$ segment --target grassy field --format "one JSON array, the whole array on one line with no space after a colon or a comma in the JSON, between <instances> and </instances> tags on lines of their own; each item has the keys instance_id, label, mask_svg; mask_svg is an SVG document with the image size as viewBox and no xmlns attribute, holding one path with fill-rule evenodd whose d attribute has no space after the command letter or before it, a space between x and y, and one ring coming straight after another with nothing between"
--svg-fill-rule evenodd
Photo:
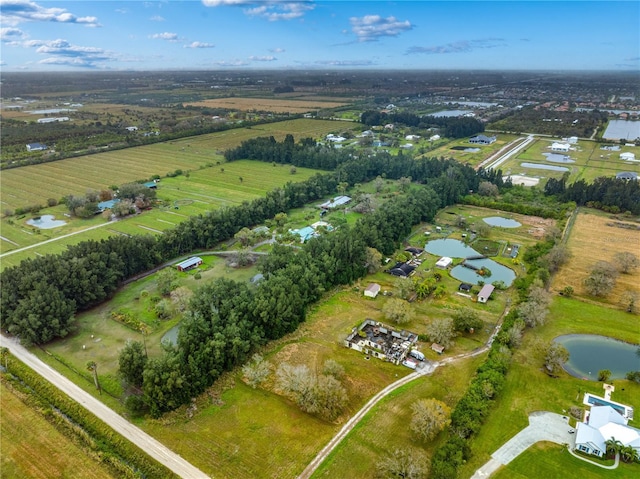
<instances>
[{"instance_id":1,"label":"grassy field","mask_svg":"<svg viewBox=\"0 0 640 479\"><path fill-rule=\"evenodd\" d=\"M515 352L505 387L487 421L472 443L473 457L463 469L460 477L470 477L476 469L486 462L492 453L528 424L528 414L534 411L544 410L564 414L572 406L580 406L584 392L602 395L602 383L575 378L566 373L557 378L551 378L542 371L544 348L556 337L563 334L601 334L640 345L640 333L637 326L638 316L597 305L556 296L551 306L547 324L525 334L523 345ZM640 385L626 380L612 380L615 390L612 400L640 408ZM637 417L630 425L636 427L640 421ZM534 456L542 459L542 454Z\"/></svg>"},{"instance_id":2,"label":"grassy field","mask_svg":"<svg viewBox=\"0 0 640 479\"><path fill-rule=\"evenodd\" d=\"M134 235L141 234L159 234L194 215L224 206L233 206L263 195L268 191L292 181L303 181L316 174L316 170L298 168L293 176L288 166L243 160L197 170L189 174L161 180L158 189L158 197L164 206L115 222L108 222L99 215L89 220L65 217L66 209L62 205L42 211L38 214L52 214L58 219L65 219L69 224L54 229L42 230L25 224L34 215L26 215L20 218L3 218L0 246L0 253L5 254L11 251L74 233L75 235L2 257L2 268L19 264L22 259L47 254L58 253L66 249L67 245L90 239L99 239L116 234ZM98 228L86 231L90 227Z\"/></svg>"},{"instance_id":3,"label":"grassy field","mask_svg":"<svg viewBox=\"0 0 640 479\"><path fill-rule=\"evenodd\" d=\"M185 106L189 106L215 108L223 108L244 111L264 111L278 113L303 113L320 109L340 107L349 104L346 102L332 100L320 101L316 98L303 100L284 98L266 98L262 99L251 97L253 98L232 97L234 98L227 98L211 99L189 103L185 103Z\"/></svg>"},{"instance_id":4,"label":"grassy field","mask_svg":"<svg viewBox=\"0 0 640 479\"><path fill-rule=\"evenodd\" d=\"M567 245L572 255L570 262L557 273L553 280L552 288L557 291L567 286L573 287L576 294L584 298L596 299L613 307L622 307L620 301L625 291L638 291L638 284L640 280L640 270L636 269L629 274L619 274L614 290L605 298L593 298L588 295L583 285L583 280L587 278L592 267L597 261L602 260L615 264L614 255L620 252L630 252L637 255L640 242L640 230L637 223L594 210L581 209L573 225Z\"/></svg>"},{"instance_id":5,"label":"grassy field","mask_svg":"<svg viewBox=\"0 0 640 479\"><path fill-rule=\"evenodd\" d=\"M427 153L426 156L433 157L437 157L452 158L462 163L473 167L497 152L506 145L519 137L518 135L502 134L498 134L496 142L490 145L477 145L469 143L468 138L461 139L451 142L447 142L443 145ZM462 149L452 149L457 147L462 148L478 148L479 152L466 152ZM428 145L428 140L420 140L425 141Z\"/></svg>"},{"instance_id":6,"label":"grassy field","mask_svg":"<svg viewBox=\"0 0 640 479\"><path fill-rule=\"evenodd\" d=\"M23 403L4 383L0 381L0 402L1 406L0 423L0 435L2 439L2 446L0 450L0 478L29 478L38 479L67 478L105 479L114 477L96 461L89 457L74 443L43 418L40 414Z\"/></svg>"},{"instance_id":7,"label":"grassy field","mask_svg":"<svg viewBox=\"0 0 640 479\"><path fill-rule=\"evenodd\" d=\"M573 477L578 477L582 479L599 479L603 478L618 479L632 479L638 476L638 466L620 463L619 467L613 470L605 470L591 465L571 455L566 448L557 444L544 442L536 444L528 449L509 464L492 475L492 479L527 479Z\"/></svg>"},{"instance_id":8,"label":"grassy field","mask_svg":"<svg viewBox=\"0 0 640 479\"><path fill-rule=\"evenodd\" d=\"M242 141L261 136L272 136L281 141L289 132L298 140L304 137L320 138L330 132L352 128L351 123L308 119L298 119L261 125L250 128L242 128L150 145L90 155L2 171L0 182L0 199L3 209L13 209L35 204L46 204L48 198L59 199L70 194L84 195L87 190L101 190L111 186L149 178L153 175L163 176L178 169L191 172L223 161L222 154L225 150L239 145Z\"/></svg>"}]
</instances>

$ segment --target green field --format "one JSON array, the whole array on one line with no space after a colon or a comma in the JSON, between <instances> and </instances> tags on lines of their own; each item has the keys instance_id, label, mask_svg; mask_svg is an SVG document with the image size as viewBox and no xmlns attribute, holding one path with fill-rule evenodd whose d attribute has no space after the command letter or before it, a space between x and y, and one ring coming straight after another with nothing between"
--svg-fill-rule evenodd
<instances>
[{"instance_id":1,"label":"green field","mask_svg":"<svg viewBox=\"0 0 640 479\"><path fill-rule=\"evenodd\" d=\"M96 154L2 171L0 195L3 210L38 204L45 205L49 198L59 199L70 194L83 195L88 190L100 190L108 187L150 178L153 174L163 176L178 169L194 172L198 169L224 161L222 155L225 150L238 146L242 141L261 136L273 136L280 141L288 134L293 134L296 140L306 137L320 138L330 132L354 127L353 123L306 119L297 119L245 128L231 129L226 131L138 147Z\"/></svg>"},{"instance_id":2,"label":"green field","mask_svg":"<svg viewBox=\"0 0 640 479\"><path fill-rule=\"evenodd\" d=\"M446 143L433 150L425 154L429 157L437 157L452 158L462 163L474 167L492 155L496 153L502 148L509 143L521 137L517 135L505 134L497 134L497 141L490 145L477 145L469 143L469 138L465 138ZM462 150L454 150L453 147L470 148L479 148L479 152L466 152ZM429 140L424 140L427 144Z\"/></svg>"},{"instance_id":3,"label":"green field","mask_svg":"<svg viewBox=\"0 0 640 479\"><path fill-rule=\"evenodd\" d=\"M54 254L64 251L68 245L91 239L96 240L117 234L133 235L142 234L159 234L194 215L202 214L223 206L233 206L256 198L275 188L290 182L303 181L316 174L316 170L297 168L294 176L288 166L243 160L194 171L188 175L162 179L158 188L158 197L164 205L120 221L110 222L98 215L90 220L64 217L65 207L61 205L43 211L38 214L53 214L56 218L68 221L68 225L43 231L25 224L33 215L27 215L21 218L4 218L1 223L4 240L0 241L1 268L16 265L23 259L39 255ZM76 234L53 242L40 245L15 254L11 251L72 233ZM98 228L87 231L91 227Z\"/></svg>"},{"instance_id":4,"label":"green field","mask_svg":"<svg viewBox=\"0 0 640 479\"><path fill-rule=\"evenodd\" d=\"M0 423L0 435L2 439L2 446L0 450L0 478L31 478L36 479L65 478L108 479L113 477L98 461L91 458L71 440L59 431L40 414L25 404L1 381L0 386L0 402L1 406Z\"/></svg>"}]
</instances>

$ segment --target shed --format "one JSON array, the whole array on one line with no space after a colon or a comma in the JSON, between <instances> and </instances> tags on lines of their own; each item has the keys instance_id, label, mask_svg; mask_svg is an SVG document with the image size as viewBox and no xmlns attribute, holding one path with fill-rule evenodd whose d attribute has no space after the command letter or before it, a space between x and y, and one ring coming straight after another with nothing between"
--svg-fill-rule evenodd
<instances>
[{"instance_id":1,"label":"shed","mask_svg":"<svg viewBox=\"0 0 640 479\"><path fill-rule=\"evenodd\" d=\"M620 154L620 159L624 161L634 161L635 159L635 154L631 152L625 152Z\"/></svg>"},{"instance_id":2,"label":"shed","mask_svg":"<svg viewBox=\"0 0 640 479\"><path fill-rule=\"evenodd\" d=\"M436 263L435 265L437 268L444 269L448 268L452 263L452 258L448 257L441 257Z\"/></svg>"},{"instance_id":3,"label":"shed","mask_svg":"<svg viewBox=\"0 0 640 479\"><path fill-rule=\"evenodd\" d=\"M459 291L465 292L467 293L471 291L472 287L472 285L467 283L461 283L458 288Z\"/></svg>"},{"instance_id":4,"label":"shed","mask_svg":"<svg viewBox=\"0 0 640 479\"><path fill-rule=\"evenodd\" d=\"M203 263L203 260L199 257L191 257L176 265L177 269L182 272L195 268Z\"/></svg>"},{"instance_id":5,"label":"shed","mask_svg":"<svg viewBox=\"0 0 640 479\"><path fill-rule=\"evenodd\" d=\"M478 294L478 302L482 303L486 303L489 299L491 295L495 288L492 284L487 284L482 287L482 288Z\"/></svg>"},{"instance_id":6,"label":"shed","mask_svg":"<svg viewBox=\"0 0 640 479\"><path fill-rule=\"evenodd\" d=\"M155 181L149 181L151 182L146 182L145 181L144 186L151 189L157 189L157 184Z\"/></svg>"},{"instance_id":7,"label":"shed","mask_svg":"<svg viewBox=\"0 0 640 479\"><path fill-rule=\"evenodd\" d=\"M27 150L31 152L32 151L42 151L47 149L48 148L46 145L39 143L31 143L26 145Z\"/></svg>"},{"instance_id":8,"label":"shed","mask_svg":"<svg viewBox=\"0 0 640 479\"><path fill-rule=\"evenodd\" d=\"M415 267L407 263L402 263L398 262L394 267L389 270L389 273L395 276L402 277L407 277L411 275L414 271Z\"/></svg>"},{"instance_id":9,"label":"shed","mask_svg":"<svg viewBox=\"0 0 640 479\"><path fill-rule=\"evenodd\" d=\"M375 298L381 290L381 286L379 284L375 283L371 283L365 288L364 292L364 296L372 298Z\"/></svg>"},{"instance_id":10,"label":"shed","mask_svg":"<svg viewBox=\"0 0 640 479\"><path fill-rule=\"evenodd\" d=\"M99 212L102 212L108 209L112 209L116 204L120 202L120 199L111 199L113 200L109 200L97 203L97 208Z\"/></svg>"},{"instance_id":11,"label":"shed","mask_svg":"<svg viewBox=\"0 0 640 479\"><path fill-rule=\"evenodd\" d=\"M445 347L437 343L432 343L431 345L431 349L437 353L439 354L443 354Z\"/></svg>"},{"instance_id":12,"label":"shed","mask_svg":"<svg viewBox=\"0 0 640 479\"><path fill-rule=\"evenodd\" d=\"M325 202L319 205L320 208L325 209L333 208L346 204L351 201L351 197L343 195L335 197L331 200Z\"/></svg>"},{"instance_id":13,"label":"shed","mask_svg":"<svg viewBox=\"0 0 640 479\"><path fill-rule=\"evenodd\" d=\"M422 254L424 250L420 248L409 246L410 247L405 248L404 252L405 251L417 256Z\"/></svg>"}]
</instances>

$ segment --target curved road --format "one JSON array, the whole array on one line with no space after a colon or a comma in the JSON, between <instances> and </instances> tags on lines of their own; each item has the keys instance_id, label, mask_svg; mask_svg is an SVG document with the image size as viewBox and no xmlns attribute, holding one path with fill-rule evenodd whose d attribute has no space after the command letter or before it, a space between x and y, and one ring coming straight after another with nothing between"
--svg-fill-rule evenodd
<instances>
[{"instance_id":1,"label":"curved road","mask_svg":"<svg viewBox=\"0 0 640 479\"><path fill-rule=\"evenodd\" d=\"M179 476L186 479L204 479L210 477L195 467L152 437L131 423L99 401L43 362L25 348L19 344L17 340L0 335L0 346L8 347L13 355L74 400L107 424L120 434Z\"/></svg>"}]
</instances>

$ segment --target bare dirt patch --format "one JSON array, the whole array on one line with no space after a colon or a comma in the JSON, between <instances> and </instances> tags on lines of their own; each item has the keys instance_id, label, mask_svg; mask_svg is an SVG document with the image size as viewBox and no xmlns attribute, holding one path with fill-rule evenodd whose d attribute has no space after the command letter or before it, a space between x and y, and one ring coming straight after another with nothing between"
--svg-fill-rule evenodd
<instances>
[{"instance_id":1,"label":"bare dirt patch","mask_svg":"<svg viewBox=\"0 0 640 479\"><path fill-rule=\"evenodd\" d=\"M208 107L214 107L245 111L268 111L278 113L283 113L287 112L296 113L302 113L321 109L338 107L348 104L344 102L328 101L320 101L281 99L238 98L222 98L190 103L186 103L185 106Z\"/></svg>"},{"instance_id":2,"label":"bare dirt patch","mask_svg":"<svg viewBox=\"0 0 640 479\"><path fill-rule=\"evenodd\" d=\"M615 264L614 255L620 252L629 252L637 254L640 241L640 231L635 223L613 220L609 217L580 212L571 230L567 246L572 255L570 263L554 276L553 289L560 290L566 286L571 286L579 296L588 296L582 284L595 263L600 260L607 261ZM638 284L640 280L640 273L637 269L630 274L620 274L613 292L603 302L618 307L623 294L629 290L638 292ZM619 226L621 224L629 225L629 228Z\"/></svg>"}]
</instances>

